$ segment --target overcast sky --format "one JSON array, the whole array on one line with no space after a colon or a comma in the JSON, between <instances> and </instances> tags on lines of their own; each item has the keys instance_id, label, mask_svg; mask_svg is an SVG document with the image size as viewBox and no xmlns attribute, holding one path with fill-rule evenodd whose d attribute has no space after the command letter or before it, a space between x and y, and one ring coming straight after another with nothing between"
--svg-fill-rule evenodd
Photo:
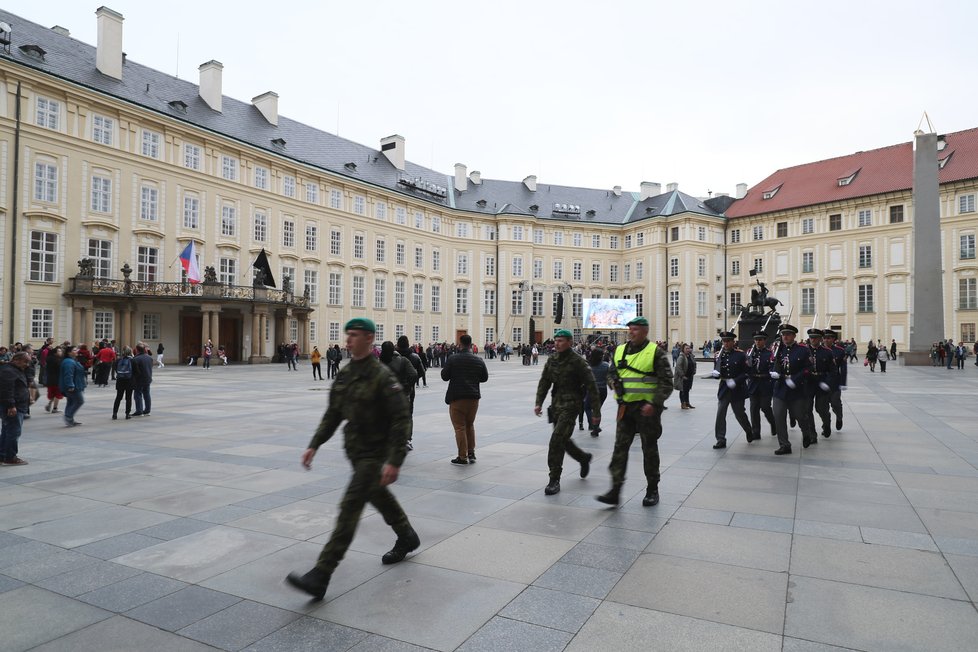
<instances>
[{"instance_id":1,"label":"overcast sky","mask_svg":"<svg viewBox=\"0 0 978 652\"><path fill-rule=\"evenodd\" d=\"M688 194L734 193L738 181L754 185L779 168L908 141L926 109L938 133L978 127L978 85L976 81L978 2L944 0L705 1L657 2L653 0L605 1L320 0L278 1L106 0L107 6L125 15L123 47L130 59L197 83L199 64L214 58L224 64L224 95L245 101L270 89L280 94L280 114L376 148L382 136L403 134L409 159L449 175L458 161L490 178L517 180L534 173L541 183L638 190L640 181L675 182ZM97 0L6 0L5 8L36 23L67 27L74 38L95 45Z\"/></svg>"}]
</instances>

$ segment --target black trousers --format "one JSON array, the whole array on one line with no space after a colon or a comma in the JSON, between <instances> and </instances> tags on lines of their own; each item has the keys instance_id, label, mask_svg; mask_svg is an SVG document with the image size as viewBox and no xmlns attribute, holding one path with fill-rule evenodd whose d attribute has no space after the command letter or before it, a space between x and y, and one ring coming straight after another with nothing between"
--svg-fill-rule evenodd
<instances>
[{"instance_id":1,"label":"black trousers","mask_svg":"<svg viewBox=\"0 0 978 652\"><path fill-rule=\"evenodd\" d=\"M762 413L769 424L770 424L772 436L776 435L776 429L772 405L772 395L753 394L749 399L751 430L754 438L759 438L761 434L761 415Z\"/></svg>"},{"instance_id":2,"label":"black trousers","mask_svg":"<svg viewBox=\"0 0 978 652\"><path fill-rule=\"evenodd\" d=\"M748 438L752 438L752 428L746 412L744 398L735 398L728 392L724 396L719 398L715 424L715 435L718 442L726 440L726 418L728 406L732 408L737 421L743 429Z\"/></svg>"},{"instance_id":3,"label":"black trousers","mask_svg":"<svg viewBox=\"0 0 978 652\"><path fill-rule=\"evenodd\" d=\"M775 422L775 426L778 440L780 446L790 448L791 444L788 434L788 416L790 413L791 418L800 424L804 431L812 413L808 412L806 418L806 398L804 397L788 400L781 399L774 397L772 408Z\"/></svg>"}]
</instances>

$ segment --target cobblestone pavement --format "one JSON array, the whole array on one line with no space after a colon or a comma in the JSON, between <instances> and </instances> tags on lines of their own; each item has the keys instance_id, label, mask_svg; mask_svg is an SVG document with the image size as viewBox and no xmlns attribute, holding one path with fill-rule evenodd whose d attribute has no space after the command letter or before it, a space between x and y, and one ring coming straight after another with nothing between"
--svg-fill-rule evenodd
<instances>
[{"instance_id":1,"label":"cobblestone pavement","mask_svg":"<svg viewBox=\"0 0 978 652\"><path fill-rule=\"evenodd\" d=\"M89 387L76 429L36 405L20 443L29 466L0 467L0 650L123 650L542 650L973 650L978 637L978 428L975 417L978 371L970 359L965 371L891 366L887 375L852 368L843 430L803 451L800 432L793 428L794 455L776 458L771 434L748 446L730 415L727 450L712 451L716 383L697 379L691 399L697 410L680 411L675 393L664 416L662 503L645 509L640 456L632 453L624 505L609 510L592 498L607 489L613 405L605 403L606 432L595 438L578 431L576 441L596 456L590 477L582 480L568 458L561 494L545 497L548 426L532 414L532 397L541 368L492 360L477 423L477 464L461 467L449 464L456 451L437 368L416 401L415 445L394 488L423 541L420 551L394 567L379 563L394 535L370 509L323 602L310 602L282 582L289 570L308 570L328 536L349 471L338 436L321 450L310 473L297 462L326 404L329 382L312 381L308 363L294 373L279 365L211 369L170 366L156 372L151 417L110 421L112 390Z\"/></svg>"}]
</instances>

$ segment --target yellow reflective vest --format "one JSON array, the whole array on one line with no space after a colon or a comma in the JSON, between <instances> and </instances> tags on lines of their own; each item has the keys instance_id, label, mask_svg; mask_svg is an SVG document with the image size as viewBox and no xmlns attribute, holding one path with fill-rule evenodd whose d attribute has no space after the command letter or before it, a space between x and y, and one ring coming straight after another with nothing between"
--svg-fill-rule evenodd
<instances>
[{"instance_id":1,"label":"yellow reflective vest","mask_svg":"<svg viewBox=\"0 0 978 652\"><path fill-rule=\"evenodd\" d=\"M654 361L657 345L650 341L640 352L625 356L626 345L617 346L613 358L615 371L621 380L624 391L624 395L619 398L624 402L633 402L646 401L652 404L657 385L657 378L653 375ZM622 367L620 363L624 359L628 367Z\"/></svg>"}]
</instances>

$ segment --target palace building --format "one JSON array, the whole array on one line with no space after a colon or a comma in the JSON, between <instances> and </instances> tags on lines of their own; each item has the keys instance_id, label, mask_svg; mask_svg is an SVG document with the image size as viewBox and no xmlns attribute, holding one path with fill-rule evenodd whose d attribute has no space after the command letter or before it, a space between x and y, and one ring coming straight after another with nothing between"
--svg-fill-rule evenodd
<instances>
[{"instance_id":1,"label":"palace building","mask_svg":"<svg viewBox=\"0 0 978 652\"><path fill-rule=\"evenodd\" d=\"M341 325L352 316L368 316L377 323L379 341L406 335L414 342L454 341L466 332L478 343L540 341L552 335L559 295L567 307L561 326L580 331L584 298L634 298L656 338L699 343L712 338L750 296L752 268L801 323L818 313L842 328L843 337L907 339L910 321L912 152L909 143L778 171L750 190L742 183L735 197L695 198L676 186L643 182L637 192L544 184L531 175L520 181L491 180L459 163L449 175L410 162L405 139L394 134L368 147L278 115L278 94L264 91L247 103L222 95L222 64L212 60L201 65L197 84L140 65L123 54L123 16L103 6L97 12L99 41L95 47L74 39L62 27L47 28L0 10L0 329L4 341L116 339L120 344L163 341L169 359L197 355L206 339L225 345L231 360L267 362L282 341L298 341L301 351L342 341ZM978 129L944 136L940 175L945 281L947 335L973 341L975 324L975 197L978 174ZM191 241L210 281L190 283L177 258ZM251 264L265 250L275 287L255 281Z\"/></svg>"}]
</instances>

